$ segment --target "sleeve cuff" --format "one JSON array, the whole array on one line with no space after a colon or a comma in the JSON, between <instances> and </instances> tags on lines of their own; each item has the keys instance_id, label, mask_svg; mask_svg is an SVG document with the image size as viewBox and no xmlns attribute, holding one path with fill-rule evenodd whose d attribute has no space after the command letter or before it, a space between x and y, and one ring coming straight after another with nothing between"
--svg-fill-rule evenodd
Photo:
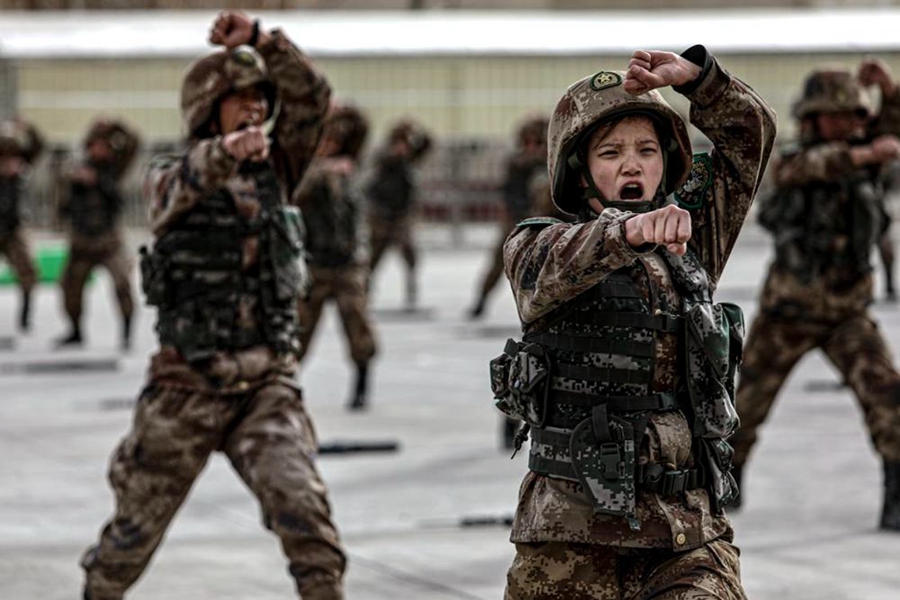
<instances>
[{"instance_id":1,"label":"sleeve cuff","mask_svg":"<svg viewBox=\"0 0 900 600\"><path fill-rule=\"evenodd\" d=\"M630 245L625 236L625 222L638 215L633 213L620 211L616 209L607 208L603 211L605 216L608 212L609 221L613 221L607 225L607 242L605 251L608 253L614 253L619 255L632 261L643 255L651 253L657 249L657 244L650 243L646 243L636 248ZM602 220L598 219L598 224Z\"/></svg>"},{"instance_id":2,"label":"sleeve cuff","mask_svg":"<svg viewBox=\"0 0 900 600\"><path fill-rule=\"evenodd\" d=\"M702 108L709 106L725 92L731 80L731 76L720 66L715 58L702 46L694 46L685 52L682 56L694 63L702 67L701 74L693 81L683 86L673 86L674 90L684 95L691 101L692 105ZM698 63L699 60L704 60L703 64Z\"/></svg>"},{"instance_id":3,"label":"sleeve cuff","mask_svg":"<svg viewBox=\"0 0 900 600\"><path fill-rule=\"evenodd\" d=\"M274 55L286 49L291 43L280 29L274 29L268 32L269 40L264 43L259 44L254 48L266 62Z\"/></svg>"}]
</instances>

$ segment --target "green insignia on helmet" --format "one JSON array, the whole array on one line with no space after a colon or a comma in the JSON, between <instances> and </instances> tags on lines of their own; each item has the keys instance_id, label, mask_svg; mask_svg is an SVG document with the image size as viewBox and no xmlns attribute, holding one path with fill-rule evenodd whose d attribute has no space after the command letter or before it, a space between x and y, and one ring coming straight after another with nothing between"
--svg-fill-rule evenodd
<instances>
[{"instance_id":1,"label":"green insignia on helmet","mask_svg":"<svg viewBox=\"0 0 900 600\"><path fill-rule=\"evenodd\" d=\"M675 193L675 200L682 209L696 209L702 206L713 181L713 173L711 157L708 153L698 153L693 155L692 169L687 180Z\"/></svg>"},{"instance_id":2,"label":"green insignia on helmet","mask_svg":"<svg viewBox=\"0 0 900 600\"><path fill-rule=\"evenodd\" d=\"M247 66L256 66L256 60L253 54L246 50L236 50L233 54L233 59L238 63Z\"/></svg>"},{"instance_id":3,"label":"green insignia on helmet","mask_svg":"<svg viewBox=\"0 0 900 600\"><path fill-rule=\"evenodd\" d=\"M593 90L598 91L619 85L622 83L622 78L620 74L608 71L602 71L597 73L591 78L590 85Z\"/></svg>"}]
</instances>

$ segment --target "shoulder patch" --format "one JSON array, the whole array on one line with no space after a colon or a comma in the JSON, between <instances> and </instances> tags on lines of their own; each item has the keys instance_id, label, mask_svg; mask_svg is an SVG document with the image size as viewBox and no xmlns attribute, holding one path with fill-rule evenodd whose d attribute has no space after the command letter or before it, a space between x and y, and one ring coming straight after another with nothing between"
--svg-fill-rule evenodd
<instances>
[{"instance_id":1,"label":"shoulder patch","mask_svg":"<svg viewBox=\"0 0 900 600\"><path fill-rule=\"evenodd\" d=\"M710 155L706 152L693 154L692 170L687 180L675 193L675 199L679 207L686 209L697 209L703 205L713 181L712 163Z\"/></svg>"},{"instance_id":2,"label":"shoulder patch","mask_svg":"<svg viewBox=\"0 0 900 600\"><path fill-rule=\"evenodd\" d=\"M176 164L182 159L182 155L174 154L160 154L152 157L149 163L150 170L160 170L167 169Z\"/></svg>"},{"instance_id":3,"label":"shoulder patch","mask_svg":"<svg viewBox=\"0 0 900 600\"><path fill-rule=\"evenodd\" d=\"M516 228L541 228L562 223L565 223L558 219L550 217L532 217L517 223Z\"/></svg>"}]
</instances>

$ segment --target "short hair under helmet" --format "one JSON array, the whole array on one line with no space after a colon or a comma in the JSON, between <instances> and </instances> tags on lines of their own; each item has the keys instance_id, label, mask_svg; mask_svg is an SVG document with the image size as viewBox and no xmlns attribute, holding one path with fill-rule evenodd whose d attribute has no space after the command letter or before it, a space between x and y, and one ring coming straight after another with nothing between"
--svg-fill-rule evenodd
<instances>
[{"instance_id":1,"label":"short hair under helmet","mask_svg":"<svg viewBox=\"0 0 900 600\"><path fill-rule=\"evenodd\" d=\"M184 127L189 138L202 137L207 135L205 129L211 119L215 117L214 112L216 106L226 95L252 87L259 87L267 97L268 109L267 119L273 114L276 100L276 89L268 78L265 63L258 53L248 46L240 46L231 50L225 50L213 53L199 59L190 65L183 80L181 91L181 110Z\"/></svg>"},{"instance_id":2,"label":"short hair under helmet","mask_svg":"<svg viewBox=\"0 0 900 600\"><path fill-rule=\"evenodd\" d=\"M551 184L551 196L554 203L560 210L572 214L580 214L584 204L580 180L584 167L578 154L579 147L600 124L611 119L632 115L644 115L653 119L661 133L660 145L663 152L666 168L663 181L663 191L667 195L673 192L687 179L692 167L692 153L690 140L685 123L681 116L671 108L658 91L654 90L635 96L624 90L624 71L601 71L573 83L558 102L551 116L548 135L548 165Z\"/></svg>"}]
</instances>

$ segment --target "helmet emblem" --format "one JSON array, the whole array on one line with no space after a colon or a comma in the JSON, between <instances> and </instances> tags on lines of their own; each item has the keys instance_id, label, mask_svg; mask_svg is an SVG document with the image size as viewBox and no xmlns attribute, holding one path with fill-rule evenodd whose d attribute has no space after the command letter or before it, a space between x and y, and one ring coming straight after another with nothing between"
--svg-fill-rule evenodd
<instances>
[{"instance_id":1,"label":"helmet emblem","mask_svg":"<svg viewBox=\"0 0 900 600\"><path fill-rule=\"evenodd\" d=\"M233 57L236 62L243 65L248 66L252 66L256 65L256 60L252 53L245 50L237 50L233 52Z\"/></svg>"},{"instance_id":2,"label":"helmet emblem","mask_svg":"<svg viewBox=\"0 0 900 600\"><path fill-rule=\"evenodd\" d=\"M622 77L618 73L606 71L602 71L597 73L591 78L590 85L593 90L598 91L619 85L622 83Z\"/></svg>"}]
</instances>

